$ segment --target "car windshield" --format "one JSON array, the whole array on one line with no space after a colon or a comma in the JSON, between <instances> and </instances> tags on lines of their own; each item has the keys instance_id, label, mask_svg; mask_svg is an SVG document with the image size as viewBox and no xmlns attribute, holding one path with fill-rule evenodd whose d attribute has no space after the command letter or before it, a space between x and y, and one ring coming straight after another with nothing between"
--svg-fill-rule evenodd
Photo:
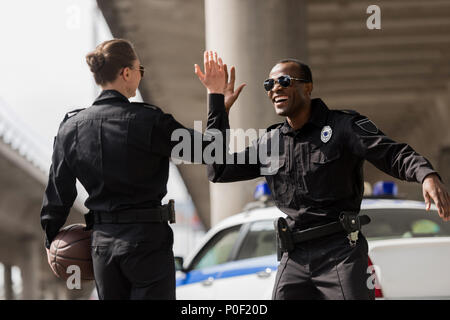
<instances>
[{"instance_id":1,"label":"car windshield","mask_svg":"<svg viewBox=\"0 0 450 320\"><path fill-rule=\"evenodd\" d=\"M221 264L227 262L238 237L241 226L236 226L223 230L217 234L210 240L196 257L191 265L191 269L200 269L210 267Z\"/></svg>"},{"instance_id":2,"label":"car windshield","mask_svg":"<svg viewBox=\"0 0 450 320\"><path fill-rule=\"evenodd\" d=\"M240 260L276 254L276 238L273 221L271 220L265 220L263 221L259 221L252 223L246 236L237 255L236 260Z\"/></svg>"},{"instance_id":3,"label":"car windshield","mask_svg":"<svg viewBox=\"0 0 450 320\"><path fill-rule=\"evenodd\" d=\"M370 240L393 238L431 237L450 237L450 224L444 222L438 215L436 211L428 211L421 209L396 209L370 209L362 210L360 214L367 214L371 219L371 223L362 227L362 231L366 238Z\"/></svg>"}]
</instances>

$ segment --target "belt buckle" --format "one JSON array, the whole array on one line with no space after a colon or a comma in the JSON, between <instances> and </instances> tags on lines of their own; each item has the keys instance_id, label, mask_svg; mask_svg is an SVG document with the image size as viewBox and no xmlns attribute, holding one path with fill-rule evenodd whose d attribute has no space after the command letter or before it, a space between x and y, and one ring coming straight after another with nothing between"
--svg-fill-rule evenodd
<instances>
[{"instance_id":1,"label":"belt buckle","mask_svg":"<svg viewBox=\"0 0 450 320\"><path fill-rule=\"evenodd\" d=\"M169 222L171 224L172 224L176 222L175 208L174 204L174 200L172 199L170 199L168 203Z\"/></svg>"},{"instance_id":2,"label":"belt buckle","mask_svg":"<svg viewBox=\"0 0 450 320\"><path fill-rule=\"evenodd\" d=\"M348 234L347 238L349 241L349 243L351 247L355 247L358 239L358 235L359 231L358 230L354 232L353 232L349 234Z\"/></svg>"}]
</instances>

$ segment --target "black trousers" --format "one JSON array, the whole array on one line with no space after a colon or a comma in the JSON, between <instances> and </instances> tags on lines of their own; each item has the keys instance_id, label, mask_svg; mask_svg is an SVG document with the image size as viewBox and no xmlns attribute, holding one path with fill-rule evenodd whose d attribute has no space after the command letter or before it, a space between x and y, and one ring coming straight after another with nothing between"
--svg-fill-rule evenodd
<instances>
[{"instance_id":1,"label":"black trousers","mask_svg":"<svg viewBox=\"0 0 450 320\"><path fill-rule=\"evenodd\" d=\"M368 269L368 244L364 236L360 233L356 246L352 247L344 232L297 244L294 250L288 253L284 253L278 268L272 299L277 300L344 300L348 299L373 300L375 292L369 278L371 274Z\"/></svg>"},{"instance_id":2,"label":"black trousers","mask_svg":"<svg viewBox=\"0 0 450 320\"><path fill-rule=\"evenodd\" d=\"M174 258L172 249L173 243L173 231L167 223L144 223L140 224L97 224L93 226L92 241L92 255L95 280L99 299L104 300L145 300L149 299L168 300L175 300L175 273Z\"/></svg>"}]
</instances>

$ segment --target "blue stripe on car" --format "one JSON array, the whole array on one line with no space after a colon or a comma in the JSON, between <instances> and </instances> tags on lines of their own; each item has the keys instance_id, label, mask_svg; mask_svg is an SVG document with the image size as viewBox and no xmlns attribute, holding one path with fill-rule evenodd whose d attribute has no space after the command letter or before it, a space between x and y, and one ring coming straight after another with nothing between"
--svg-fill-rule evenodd
<instances>
[{"instance_id":1,"label":"blue stripe on car","mask_svg":"<svg viewBox=\"0 0 450 320\"><path fill-rule=\"evenodd\" d=\"M276 255L270 255L256 258L234 261L212 267L195 270L193 270L176 279L176 287L192 284L206 280L211 277L215 279L221 279L252 274L265 270L269 267L272 271L277 269L278 263L276 259Z\"/></svg>"}]
</instances>

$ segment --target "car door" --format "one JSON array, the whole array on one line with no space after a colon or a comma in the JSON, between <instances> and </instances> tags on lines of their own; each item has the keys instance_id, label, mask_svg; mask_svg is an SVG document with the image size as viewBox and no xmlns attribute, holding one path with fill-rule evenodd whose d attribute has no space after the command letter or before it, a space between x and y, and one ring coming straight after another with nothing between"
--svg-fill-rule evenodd
<instances>
[{"instance_id":1,"label":"car door","mask_svg":"<svg viewBox=\"0 0 450 320\"><path fill-rule=\"evenodd\" d=\"M211 238L199 252L190 265L187 272L182 277L177 280L177 288L176 292L177 298L181 300L188 299L196 300L199 299L216 299L217 293L217 288L216 281L235 249L236 244L240 233L241 225L228 228L221 231Z\"/></svg>"},{"instance_id":2,"label":"car door","mask_svg":"<svg viewBox=\"0 0 450 320\"><path fill-rule=\"evenodd\" d=\"M363 228L363 232L369 242L369 255L376 271L384 298L389 299L450 299L450 277L446 276L450 267L450 225L442 220L434 209L430 212L423 209L424 205L416 208L406 208L397 203L397 207L387 208L366 209L361 212L371 217L372 222Z\"/></svg>"},{"instance_id":3,"label":"car door","mask_svg":"<svg viewBox=\"0 0 450 320\"><path fill-rule=\"evenodd\" d=\"M224 265L215 279L216 293L215 298L225 300L229 299L236 300L251 300L270 299L275 280L275 277L278 264L276 257L276 241L273 221L269 219L254 222L250 224L243 239L236 250L233 260Z\"/></svg>"}]
</instances>

